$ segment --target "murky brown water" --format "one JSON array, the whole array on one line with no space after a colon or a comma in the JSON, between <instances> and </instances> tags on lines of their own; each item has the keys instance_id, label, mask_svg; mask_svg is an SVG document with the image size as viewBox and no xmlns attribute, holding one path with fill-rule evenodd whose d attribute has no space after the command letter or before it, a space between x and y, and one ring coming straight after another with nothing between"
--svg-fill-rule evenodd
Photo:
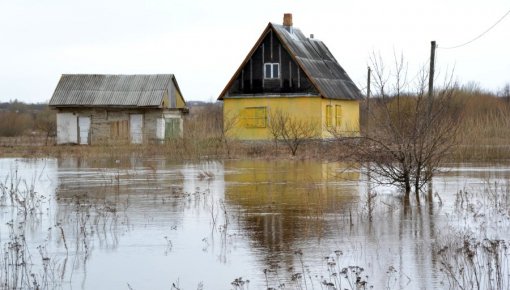
<instances>
[{"instance_id":1,"label":"murky brown water","mask_svg":"<svg viewBox=\"0 0 510 290\"><path fill-rule=\"evenodd\" d=\"M455 213L455 193L461 190L480 191L492 181L504 186L510 178L510 166L454 165L435 178L433 192L438 193L432 206L425 204L404 210L394 189L368 184L362 169L354 169L349 164L306 161L264 161L258 160L191 163L174 163L163 160L141 160L132 158L123 160L45 159L0 159L0 180L6 189L16 180L20 182L19 188L28 188L33 185L37 193L45 197L32 213L25 215L4 196L0 210L0 243L5 250L11 239L9 221L23 224L13 232L23 232L36 277L45 278L47 288L85 289L171 289L173 283L181 289L236 289L231 283L238 277L251 281L241 289L260 289L268 287L291 289L327 289L320 281L340 281L342 289L352 289L346 280L335 279L333 273L349 266L363 267L362 278L376 289L429 289L448 288L440 270L441 266L432 245L452 228L470 228L470 221ZM505 239L509 238L508 222L485 227L483 235ZM48 258L45 272L41 266L42 257ZM368 191L373 193L372 203L368 202Z\"/></svg>"}]
</instances>

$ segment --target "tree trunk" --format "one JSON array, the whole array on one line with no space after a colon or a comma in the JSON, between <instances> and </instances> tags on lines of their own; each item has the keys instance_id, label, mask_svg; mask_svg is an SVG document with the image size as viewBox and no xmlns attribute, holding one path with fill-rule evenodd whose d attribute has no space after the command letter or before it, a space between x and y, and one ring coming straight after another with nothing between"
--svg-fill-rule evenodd
<instances>
[{"instance_id":1,"label":"tree trunk","mask_svg":"<svg viewBox=\"0 0 510 290\"><path fill-rule=\"evenodd\" d=\"M415 193L416 204L419 205L420 205L420 200L419 191L418 189Z\"/></svg>"},{"instance_id":2,"label":"tree trunk","mask_svg":"<svg viewBox=\"0 0 510 290\"><path fill-rule=\"evenodd\" d=\"M291 147L291 152L292 156L295 156L298 148L298 146L294 144L292 144Z\"/></svg>"},{"instance_id":3,"label":"tree trunk","mask_svg":"<svg viewBox=\"0 0 510 290\"><path fill-rule=\"evenodd\" d=\"M420 165L418 164L417 166L415 179L414 182L415 183L414 185L417 196L420 189L421 172Z\"/></svg>"},{"instance_id":4,"label":"tree trunk","mask_svg":"<svg viewBox=\"0 0 510 290\"><path fill-rule=\"evenodd\" d=\"M415 194L416 204L419 205L420 203L420 195L419 197L420 189L420 180L422 179L421 174L421 165L419 162L417 165L415 180Z\"/></svg>"},{"instance_id":5,"label":"tree trunk","mask_svg":"<svg viewBox=\"0 0 510 290\"><path fill-rule=\"evenodd\" d=\"M409 177L405 177L405 193L404 198L405 200L409 200L410 195L411 191L411 183L409 179Z\"/></svg>"},{"instance_id":6,"label":"tree trunk","mask_svg":"<svg viewBox=\"0 0 510 290\"><path fill-rule=\"evenodd\" d=\"M407 217L408 217L410 209L410 198L409 194L406 194L404 197L403 204L404 202L404 216Z\"/></svg>"}]
</instances>

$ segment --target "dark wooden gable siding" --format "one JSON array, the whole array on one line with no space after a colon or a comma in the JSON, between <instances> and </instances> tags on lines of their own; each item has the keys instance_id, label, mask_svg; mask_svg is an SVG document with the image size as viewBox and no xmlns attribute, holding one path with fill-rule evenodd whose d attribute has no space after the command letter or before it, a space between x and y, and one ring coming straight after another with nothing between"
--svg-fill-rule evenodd
<instances>
[{"instance_id":1,"label":"dark wooden gable siding","mask_svg":"<svg viewBox=\"0 0 510 290\"><path fill-rule=\"evenodd\" d=\"M288 94L295 94L318 95L318 92L301 68L295 63L272 29L269 29L262 42L242 69L230 88L228 92L229 95L279 94L283 95ZM279 63L280 74L278 79L264 79L264 63Z\"/></svg>"}]
</instances>

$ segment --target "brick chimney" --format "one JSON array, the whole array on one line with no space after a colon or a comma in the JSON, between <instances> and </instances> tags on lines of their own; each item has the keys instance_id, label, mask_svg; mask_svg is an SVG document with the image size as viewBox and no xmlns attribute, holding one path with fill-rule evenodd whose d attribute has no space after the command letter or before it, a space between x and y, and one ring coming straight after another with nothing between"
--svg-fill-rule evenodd
<instances>
[{"instance_id":1,"label":"brick chimney","mask_svg":"<svg viewBox=\"0 0 510 290\"><path fill-rule=\"evenodd\" d=\"M292 27L293 26L292 15L291 13L285 13L284 16L283 21L283 25L288 27Z\"/></svg>"}]
</instances>

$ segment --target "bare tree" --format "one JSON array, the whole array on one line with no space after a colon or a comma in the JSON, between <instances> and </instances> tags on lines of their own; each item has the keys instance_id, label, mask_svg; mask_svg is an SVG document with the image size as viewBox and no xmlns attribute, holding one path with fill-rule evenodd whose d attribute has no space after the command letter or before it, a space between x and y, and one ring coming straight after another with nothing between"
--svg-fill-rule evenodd
<instances>
[{"instance_id":1,"label":"bare tree","mask_svg":"<svg viewBox=\"0 0 510 290\"><path fill-rule=\"evenodd\" d=\"M281 110L276 110L270 113L270 119L268 128L276 144L280 138L287 147L288 147L292 155L295 156L299 146L308 140L316 138L320 135L320 132L318 123L312 120L303 119L295 117Z\"/></svg>"},{"instance_id":2,"label":"bare tree","mask_svg":"<svg viewBox=\"0 0 510 290\"><path fill-rule=\"evenodd\" d=\"M274 142L275 148L275 152L278 148L278 140L281 139L282 135L283 128L282 127L285 123L283 115L283 112L280 110L273 110L269 115L268 130L272 137Z\"/></svg>"},{"instance_id":3,"label":"bare tree","mask_svg":"<svg viewBox=\"0 0 510 290\"><path fill-rule=\"evenodd\" d=\"M50 107L45 107L43 111L39 112L36 116L35 121L35 128L45 133L45 145L48 145L48 142L49 138L56 135L56 113L49 108Z\"/></svg>"},{"instance_id":4,"label":"bare tree","mask_svg":"<svg viewBox=\"0 0 510 290\"><path fill-rule=\"evenodd\" d=\"M230 157L230 135L232 131L237 125L239 121L239 117L237 114L233 114L230 112L226 112L223 117L221 124L222 124L222 131L221 129L220 139L223 143L227 152L227 156Z\"/></svg>"},{"instance_id":5,"label":"bare tree","mask_svg":"<svg viewBox=\"0 0 510 290\"><path fill-rule=\"evenodd\" d=\"M446 81L444 87L439 90L430 99L426 93L427 75L423 70L416 75L416 85L411 85L407 79L407 67L402 58L395 57L395 67L387 72L380 58L373 57L374 81L378 94L376 101L371 103L371 111L368 115L369 131L363 133L361 137L348 140L354 157L363 162L369 162L369 170L378 183L397 185L405 193L404 198L408 201L413 188L418 203L420 190L430 181L449 151L456 143L456 137L461 116L460 107L453 102L452 98L455 91L450 81ZM391 88L389 93L386 88Z\"/></svg>"},{"instance_id":6,"label":"bare tree","mask_svg":"<svg viewBox=\"0 0 510 290\"><path fill-rule=\"evenodd\" d=\"M508 103L510 103L510 83L506 83L503 88L500 90L499 95L504 98L507 102Z\"/></svg>"}]
</instances>

